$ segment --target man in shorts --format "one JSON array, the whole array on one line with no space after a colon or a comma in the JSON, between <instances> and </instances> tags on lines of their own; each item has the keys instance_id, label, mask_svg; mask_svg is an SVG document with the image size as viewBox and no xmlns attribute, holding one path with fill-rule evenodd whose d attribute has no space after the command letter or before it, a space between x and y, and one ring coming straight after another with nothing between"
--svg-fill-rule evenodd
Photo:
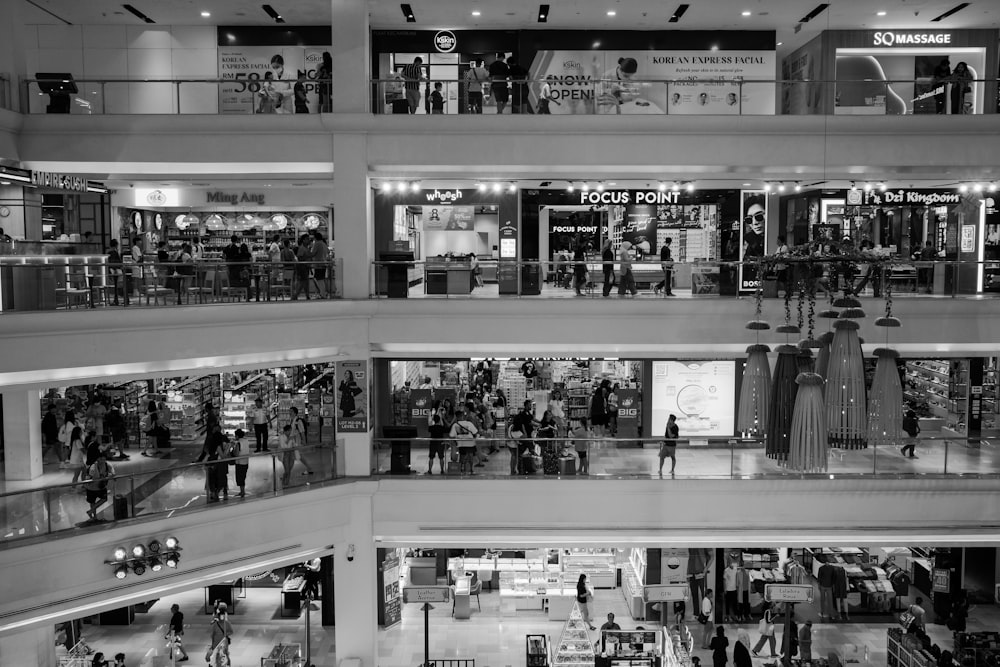
<instances>
[{"instance_id":1,"label":"man in shorts","mask_svg":"<svg viewBox=\"0 0 1000 667\"><path fill-rule=\"evenodd\" d=\"M505 60L504 54L500 53L494 62L490 64L488 71L491 79L491 92L496 104L498 114L502 114L509 100L509 94L507 82L510 74L510 70Z\"/></svg>"},{"instance_id":2,"label":"man in shorts","mask_svg":"<svg viewBox=\"0 0 1000 667\"><path fill-rule=\"evenodd\" d=\"M442 424L440 415L434 414L432 417L432 422L428 428L430 435L430 446L428 470L428 474L432 474L432 470L435 457L439 459L440 473L445 475L445 436L450 430Z\"/></svg>"},{"instance_id":3,"label":"man in shorts","mask_svg":"<svg viewBox=\"0 0 1000 667\"><path fill-rule=\"evenodd\" d=\"M415 114L417 110L421 97L420 90L420 82L425 80L422 65L422 58L418 56L414 58L414 62L403 67L401 72L402 76L405 81L405 96L410 114Z\"/></svg>"}]
</instances>

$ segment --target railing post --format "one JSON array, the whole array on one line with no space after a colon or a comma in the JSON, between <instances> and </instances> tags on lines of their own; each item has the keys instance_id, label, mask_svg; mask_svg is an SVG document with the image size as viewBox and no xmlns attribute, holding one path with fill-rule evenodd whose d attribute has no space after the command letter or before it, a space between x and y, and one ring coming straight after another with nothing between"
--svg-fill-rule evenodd
<instances>
[{"instance_id":1,"label":"railing post","mask_svg":"<svg viewBox=\"0 0 1000 667\"><path fill-rule=\"evenodd\" d=\"M52 534L52 513L51 504L50 489L44 489L45 499L45 506L47 526L47 534Z\"/></svg>"},{"instance_id":2,"label":"railing post","mask_svg":"<svg viewBox=\"0 0 1000 667\"><path fill-rule=\"evenodd\" d=\"M176 109L175 113L179 115L181 111L180 87L182 82L180 81L174 82L175 89Z\"/></svg>"},{"instance_id":3,"label":"railing post","mask_svg":"<svg viewBox=\"0 0 1000 667\"><path fill-rule=\"evenodd\" d=\"M276 454L271 454L272 464L272 476L271 474L272 482L272 489L273 495L277 496L277 488L276 459Z\"/></svg>"},{"instance_id":4,"label":"railing post","mask_svg":"<svg viewBox=\"0 0 1000 667\"><path fill-rule=\"evenodd\" d=\"M877 457L878 447L877 443L873 443L873 476L877 476L878 473L877 468Z\"/></svg>"},{"instance_id":5,"label":"railing post","mask_svg":"<svg viewBox=\"0 0 1000 667\"><path fill-rule=\"evenodd\" d=\"M130 512L129 517L136 517L135 504L135 476L131 475L129 479L130 486L129 493L129 508Z\"/></svg>"},{"instance_id":6,"label":"railing post","mask_svg":"<svg viewBox=\"0 0 1000 667\"><path fill-rule=\"evenodd\" d=\"M949 457L950 441L949 439L945 439L945 450L944 463L943 474L948 475L948 461Z\"/></svg>"}]
</instances>

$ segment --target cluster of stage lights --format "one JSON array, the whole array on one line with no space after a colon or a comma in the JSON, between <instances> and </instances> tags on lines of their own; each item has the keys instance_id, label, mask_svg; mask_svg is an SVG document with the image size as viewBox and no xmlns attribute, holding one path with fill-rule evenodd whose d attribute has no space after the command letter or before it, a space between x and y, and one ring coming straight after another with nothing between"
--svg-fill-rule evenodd
<instances>
[{"instance_id":1,"label":"cluster of stage lights","mask_svg":"<svg viewBox=\"0 0 1000 667\"><path fill-rule=\"evenodd\" d=\"M137 543L130 548L123 546L115 547L112 554L112 559L104 562L113 568L114 576L118 579L124 579L130 571L139 577L148 571L159 572L165 566L169 568L175 568L179 566L181 548L176 537L166 537L162 544L159 540L153 539L147 544Z\"/></svg>"},{"instance_id":2,"label":"cluster of stage lights","mask_svg":"<svg viewBox=\"0 0 1000 667\"><path fill-rule=\"evenodd\" d=\"M599 192L604 192L607 186L602 180L592 185L588 182L576 183L570 180L566 187L566 191L572 193L578 190L581 192L588 192L592 190ZM673 192L678 192L683 189L687 192L694 192L696 188L693 182L674 182L670 183L661 181L657 185L657 189L661 192L665 192L669 190ZM610 183L611 186L615 186L615 183Z\"/></svg>"}]
</instances>

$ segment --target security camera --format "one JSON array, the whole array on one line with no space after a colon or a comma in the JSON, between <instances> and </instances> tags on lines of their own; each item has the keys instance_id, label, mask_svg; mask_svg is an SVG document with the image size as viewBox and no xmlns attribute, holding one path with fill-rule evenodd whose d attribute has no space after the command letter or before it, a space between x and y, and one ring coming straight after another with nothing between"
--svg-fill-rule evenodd
<instances>
[{"instance_id":1,"label":"security camera","mask_svg":"<svg viewBox=\"0 0 1000 667\"><path fill-rule=\"evenodd\" d=\"M353 562L355 555L355 544L349 544L348 546L346 555L348 562Z\"/></svg>"}]
</instances>

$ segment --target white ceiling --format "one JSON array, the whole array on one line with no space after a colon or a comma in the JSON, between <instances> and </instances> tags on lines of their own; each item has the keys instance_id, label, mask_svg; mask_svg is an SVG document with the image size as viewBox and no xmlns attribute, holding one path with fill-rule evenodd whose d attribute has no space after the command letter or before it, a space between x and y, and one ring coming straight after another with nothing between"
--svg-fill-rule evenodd
<instances>
[{"instance_id":1,"label":"white ceiling","mask_svg":"<svg viewBox=\"0 0 1000 667\"><path fill-rule=\"evenodd\" d=\"M829 0L830 7L797 33L793 32L800 19L817 5L819 0L686 0L690 7L679 23L671 24L667 21L682 0L510 0L409 0L418 23L406 24L398 0L369 0L371 28L592 29L739 29L776 30L785 50L826 29L877 28L1000 28L1000 3L996 0L972 0L969 6L946 20L932 24L930 20L959 4L959 0ZM161 25L275 25L260 7L267 1L292 25L330 25L333 0L131 0L131 4ZM37 7L42 7L72 24L142 24L138 19L122 9L122 0L21 0L26 24L52 24L60 21ZM550 4L549 23L539 24L536 20L540 1ZM204 9L213 13L209 19L199 16ZM608 10L615 10L616 17L607 17ZM876 16L877 11L886 11L886 17ZM473 9L482 13L479 17L472 16ZM743 10L752 12L748 17L741 16Z\"/></svg>"}]
</instances>

